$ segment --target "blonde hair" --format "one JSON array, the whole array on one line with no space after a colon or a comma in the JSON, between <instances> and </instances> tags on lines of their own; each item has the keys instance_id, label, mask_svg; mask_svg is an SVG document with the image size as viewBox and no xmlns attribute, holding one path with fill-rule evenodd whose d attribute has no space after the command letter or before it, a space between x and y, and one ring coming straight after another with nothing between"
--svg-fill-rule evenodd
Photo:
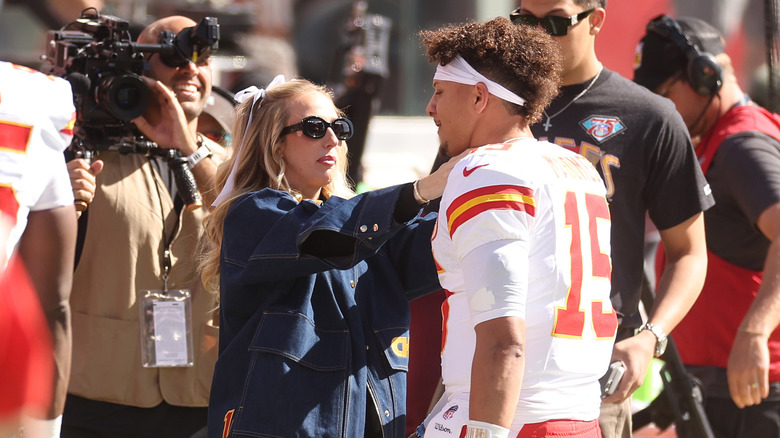
<instances>
[{"instance_id":1,"label":"blonde hair","mask_svg":"<svg viewBox=\"0 0 780 438\"><path fill-rule=\"evenodd\" d=\"M267 188L288 192L300 202L303 196L291 186L285 177L286 165L282 154L287 141L281 134L289 116L288 109L290 102L303 95L315 92L321 93L332 100L333 96L329 89L306 80L299 79L277 85L266 91L266 96L253 105L253 100L249 99L236 108L237 114L233 130L234 136L233 144L237 145L231 157L218 168L216 179L217 193L224 187L236 159L240 158L236 171L233 191L225 201L215 207L204 221L205 246L200 266L202 280L207 289L214 292L219 291L219 266L224 220L233 203L245 194ZM333 195L348 199L355 195L347 180L347 145L342 140L336 149L337 157L337 171L330 183L323 187L321 193L326 199ZM252 125L246 128L252 112ZM344 115L337 109L339 116Z\"/></svg>"}]
</instances>

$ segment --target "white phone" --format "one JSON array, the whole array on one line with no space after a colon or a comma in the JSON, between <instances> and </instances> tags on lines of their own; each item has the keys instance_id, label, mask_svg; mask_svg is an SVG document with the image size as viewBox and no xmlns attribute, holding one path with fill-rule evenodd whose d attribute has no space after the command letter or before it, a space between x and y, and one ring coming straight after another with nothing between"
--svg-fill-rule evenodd
<instances>
[{"instance_id":1,"label":"white phone","mask_svg":"<svg viewBox=\"0 0 780 438\"><path fill-rule=\"evenodd\" d=\"M599 380L601 384L602 392L602 398L613 394L617 388L622 377L625 372L625 367L622 361L616 361L611 363L608 372L601 378Z\"/></svg>"}]
</instances>

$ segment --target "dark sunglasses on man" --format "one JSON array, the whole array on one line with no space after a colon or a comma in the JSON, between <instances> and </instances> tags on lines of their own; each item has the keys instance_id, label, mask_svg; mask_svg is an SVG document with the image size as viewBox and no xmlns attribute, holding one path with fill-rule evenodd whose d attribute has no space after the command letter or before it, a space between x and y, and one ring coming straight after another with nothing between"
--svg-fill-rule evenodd
<instances>
[{"instance_id":1,"label":"dark sunglasses on man","mask_svg":"<svg viewBox=\"0 0 780 438\"><path fill-rule=\"evenodd\" d=\"M331 128L339 140L347 140L353 137L354 129L352 122L346 118L338 118L330 123L319 117L315 116L310 116L303 119L302 122L284 128L281 133L282 136L295 132L301 131L307 136L311 138L318 139L324 137L328 128Z\"/></svg>"},{"instance_id":2,"label":"dark sunglasses on man","mask_svg":"<svg viewBox=\"0 0 780 438\"><path fill-rule=\"evenodd\" d=\"M509 17L512 22L518 24L523 24L533 26L541 25L544 30L549 34L553 36L566 36L569 28L577 24L595 10L595 8L590 9L568 17L552 16L547 16L540 18L530 14L520 14L520 7L511 12Z\"/></svg>"},{"instance_id":3,"label":"dark sunglasses on man","mask_svg":"<svg viewBox=\"0 0 780 438\"><path fill-rule=\"evenodd\" d=\"M147 61L151 60L154 55L158 55L163 64L171 68L182 68L187 66L191 62L198 66L203 66L207 64L210 59L210 55L197 57L194 61L174 53L175 54L169 54L164 56L156 53L152 53L148 56Z\"/></svg>"}]
</instances>

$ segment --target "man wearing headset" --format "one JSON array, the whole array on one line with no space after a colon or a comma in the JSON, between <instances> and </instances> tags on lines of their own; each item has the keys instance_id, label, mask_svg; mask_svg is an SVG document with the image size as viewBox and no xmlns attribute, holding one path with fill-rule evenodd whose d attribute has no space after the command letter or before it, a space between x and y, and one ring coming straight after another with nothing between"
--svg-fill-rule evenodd
<instances>
[{"instance_id":1,"label":"man wearing headset","mask_svg":"<svg viewBox=\"0 0 780 438\"><path fill-rule=\"evenodd\" d=\"M756 106L738 85L729 56L724 53L722 38L715 28L698 19L661 16L651 21L637 51L634 82L672 100L681 114L696 145L695 150L717 203L705 213L708 270L703 290L691 310L675 330L674 336L681 358L689 370L701 380L705 389L706 412L717 437L780 436L780 334L775 330L780 320L780 199L780 117Z\"/></svg>"}]
</instances>

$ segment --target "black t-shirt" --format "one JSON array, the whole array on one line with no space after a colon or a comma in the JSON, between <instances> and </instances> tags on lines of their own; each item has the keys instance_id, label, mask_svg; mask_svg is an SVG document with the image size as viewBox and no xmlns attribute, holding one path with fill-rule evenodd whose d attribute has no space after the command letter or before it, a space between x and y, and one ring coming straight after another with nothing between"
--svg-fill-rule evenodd
<instances>
[{"instance_id":1,"label":"black t-shirt","mask_svg":"<svg viewBox=\"0 0 780 438\"><path fill-rule=\"evenodd\" d=\"M705 221L708 249L721 258L740 267L762 272L770 242L756 226L757 219L767 208L780 201L780 142L766 134L751 131L733 135L724 140L718 150L706 175L717 203L705 213Z\"/></svg>"},{"instance_id":2,"label":"black t-shirt","mask_svg":"<svg viewBox=\"0 0 780 438\"><path fill-rule=\"evenodd\" d=\"M590 89L562 112L558 113L589 85L591 81L564 87L545 113L553 116L547 124L546 118L532 126L533 135L573 150L590 159L606 183L612 221L612 304L619 314L622 328L638 327L642 321L638 312L644 263L645 220L647 212L657 228L664 230L679 224L711 206L714 202L695 156L686 127L671 101L656 95L613 72L605 69Z\"/></svg>"}]
</instances>

